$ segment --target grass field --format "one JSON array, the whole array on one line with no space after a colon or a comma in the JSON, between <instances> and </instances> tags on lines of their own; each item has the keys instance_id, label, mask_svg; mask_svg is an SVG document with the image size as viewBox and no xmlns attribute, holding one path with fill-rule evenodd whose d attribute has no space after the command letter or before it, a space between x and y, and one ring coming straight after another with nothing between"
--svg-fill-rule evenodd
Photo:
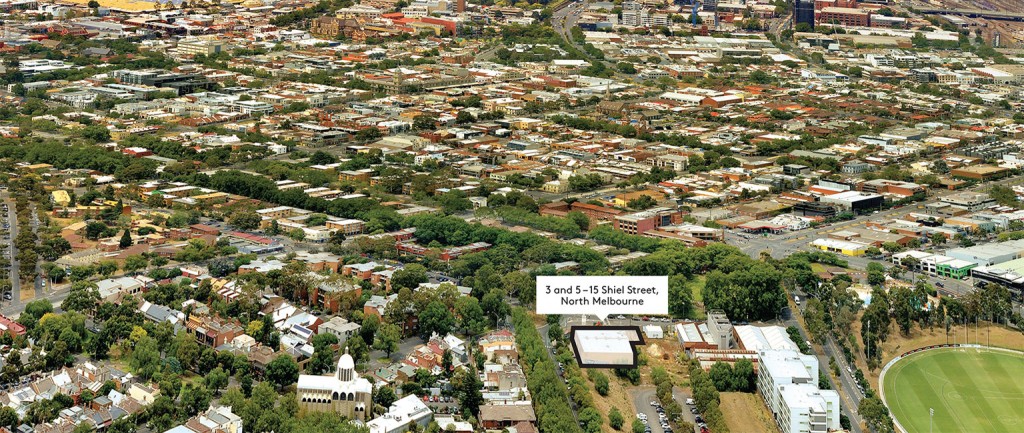
<instances>
[{"instance_id":1,"label":"grass field","mask_svg":"<svg viewBox=\"0 0 1024 433\"><path fill-rule=\"evenodd\" d=\"M775 423L770 412L758 393L724 392L720 394L720 407L730 431L748 433L774 433L779 431Z\"/></svg>"},{"instance_id":2,"label":"grass field","mask_svg":"<svg viewBox=\"0 0 1024 433\"><path fill-rule=\"evenodd\" d=\"M930 350L912 355L898 362L887 371L884 380L885 399L893 415L909 433L929 433L929 408L934 409L932 433L972 432L1005 433L1024 431L1024 383L1020 379L1024 373L1024 355L995 351L972 349Z\"/></svg>"}]
</instances>

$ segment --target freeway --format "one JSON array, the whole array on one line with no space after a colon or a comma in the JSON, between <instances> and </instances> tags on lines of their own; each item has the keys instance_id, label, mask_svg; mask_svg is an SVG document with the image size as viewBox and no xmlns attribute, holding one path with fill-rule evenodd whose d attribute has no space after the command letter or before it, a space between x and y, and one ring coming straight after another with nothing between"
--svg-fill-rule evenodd
<instances>
[{"instance_id":1,"label":"freeway","mask_svg":"<svg viewBox=\"0 0 1024 433\"><path fill-rule=\"evenodd\" d=\"M571 30L577 25L581 15L586 10L587 0L579 1L567 0L566 4L553 13L550 19L550 22L554 30L569 44L577 49L581 52L589 56L582 46L577 43L572 36ZM614 63L603 59L591 59L591 61L599 61L604 64L606 68L614 73L617 78L621 75L618 71Z\"/></svg>"}]
</instances>

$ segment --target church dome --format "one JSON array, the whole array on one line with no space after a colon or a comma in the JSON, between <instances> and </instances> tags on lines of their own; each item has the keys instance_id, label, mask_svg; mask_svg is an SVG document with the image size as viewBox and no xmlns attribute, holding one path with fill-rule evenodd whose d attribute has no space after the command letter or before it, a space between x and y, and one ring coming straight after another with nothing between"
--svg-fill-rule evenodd
<instances>
[{"instance_id":1,"label":"church dome","mask_svg":"<svg viewBox=\"0 0 1024 433\"><path fill-rule=\"evenodd\" d=\"M341 356L338 362L338 370L351 370L355 368L354 360L351 355L347 352Z\"/></svg>"},{"instance_id":2,"label":"church dome","mask_svg":"<svg viewBox=\"0 0 1024 433\"><path fill-rule=\"evenodd\" d=\"M340 358L338 362L336 375L337 379L343 382L350 382L355 379L354 368L355 370L355 365L353 357L348 352L348 347L345 352Z\"/></svg>"}]
</instances>

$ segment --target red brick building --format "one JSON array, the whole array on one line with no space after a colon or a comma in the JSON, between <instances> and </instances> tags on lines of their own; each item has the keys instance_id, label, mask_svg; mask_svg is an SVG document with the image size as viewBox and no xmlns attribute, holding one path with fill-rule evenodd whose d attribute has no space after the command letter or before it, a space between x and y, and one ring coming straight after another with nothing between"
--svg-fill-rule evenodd
<instances>
[{"instance_id":1,"label":"red brick building","mask_svg":"<svg viewBox=\"0 0 1024 433\"><path fill-rule=\"evenodd\" d=\"M616 216L614 220L614 228L630 234L640 235L663 226L682 223L683 212L668 208L655 208L650 210L624 215Z\"/></svg>"},{"instance_id":2,"label":"red brick building","mask_svg":"<svg viewBox=\"0 0 1024 433\"><path fill-rule=\"evenodd\" d=\"M870 20L871 12L859 9L840 7L827 7L820 10L817 15L817 22L821 24L828 24L837 23L846 26L855 26L866 27L870 26Z\"/></svg>"}]
</instances>

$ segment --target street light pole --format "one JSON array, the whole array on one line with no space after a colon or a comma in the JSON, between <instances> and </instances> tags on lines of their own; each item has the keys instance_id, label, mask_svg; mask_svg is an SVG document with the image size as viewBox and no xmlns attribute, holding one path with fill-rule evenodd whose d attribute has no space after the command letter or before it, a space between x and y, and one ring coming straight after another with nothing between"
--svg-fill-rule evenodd
<instances>
[{"instance_id":1,"label":"street light pole","mask_svg":"<svg viewBox=\"0 0 1024 433\"><path fill-rule=\"evenodd\" d=\"M933 408L929 408L930 416L930 425L929 432L932 433L933 429L933 422L934 410Z\"/></svg>"}]
</instances>

